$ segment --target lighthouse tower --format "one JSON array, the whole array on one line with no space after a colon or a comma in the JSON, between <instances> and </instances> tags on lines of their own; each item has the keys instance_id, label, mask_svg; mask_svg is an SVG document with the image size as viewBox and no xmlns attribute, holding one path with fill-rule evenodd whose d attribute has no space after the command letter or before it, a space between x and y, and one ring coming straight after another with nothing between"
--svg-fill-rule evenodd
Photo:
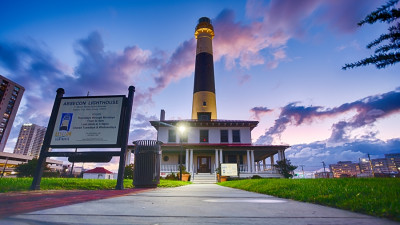
<instances>
[{"instance_id":1,"label":"lighthouse tower","mask_svg":"<svg viewBox=\"0 0 400 225\"><path fill-rule=\"evenodd\" d=\"M197 40L196 57L195 68L194 89L193 94L192 115L192 119L199 120L206 120L217 119L214 73L213 61L212 40L214 36L214 30L210 19L206 17L199 18L199 20L197 25L195 29L195 37Z\"/></svg>"}]
</instances>

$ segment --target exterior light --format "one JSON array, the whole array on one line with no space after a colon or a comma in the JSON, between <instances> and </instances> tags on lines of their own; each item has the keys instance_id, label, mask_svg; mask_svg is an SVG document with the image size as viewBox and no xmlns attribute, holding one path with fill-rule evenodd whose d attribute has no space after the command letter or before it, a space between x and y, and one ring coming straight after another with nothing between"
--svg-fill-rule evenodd
<instances>
[{"instance_id":1,"label":"exterior light","mask_svg":"<svg viewBox=\"0 0 400 225\"><path fill-rule=\"evenodd\" d=\"M179 132L182 134L185 132L186 128L185 126L181 125L178 127Z\"/></svg>"}]
</instances>

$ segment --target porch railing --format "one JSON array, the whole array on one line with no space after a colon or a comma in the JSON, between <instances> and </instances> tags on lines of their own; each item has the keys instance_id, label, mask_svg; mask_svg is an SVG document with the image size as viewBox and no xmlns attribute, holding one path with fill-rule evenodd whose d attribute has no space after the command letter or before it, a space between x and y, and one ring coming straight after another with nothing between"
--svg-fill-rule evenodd
<instances>
[{"instance_id":1,"label":"porch railing","mask_svg":"<svg viewBox=\"0 0 400 225\"><path fill-rule=\"evenodd\" d=\"M179 164L161 164L161 166L160 171L163 172L173 172L175 173L179 172Z\"/></svg>"},{"instance_id":2,"label":"porch railing","mask_svg":"<svg viewBox=\"0 0 400 225\"><path fill-rule=\"evenodd\" d=\"M239 167L239 172L242 173L269 173L274 174L278 173L278 171L273 165L269 164L264 164L266 165L260 164L254 164L250 166L250 172L247 164L240 164ZM179 172L179 164L161 164L161 169L160 167L161 172L172 172L176 173ZM215 173L215 165L211 165L211 173ZM197 173L197 168L193 166L192 165L192 169L193 173Z\"/></svg>"}]
</instances>

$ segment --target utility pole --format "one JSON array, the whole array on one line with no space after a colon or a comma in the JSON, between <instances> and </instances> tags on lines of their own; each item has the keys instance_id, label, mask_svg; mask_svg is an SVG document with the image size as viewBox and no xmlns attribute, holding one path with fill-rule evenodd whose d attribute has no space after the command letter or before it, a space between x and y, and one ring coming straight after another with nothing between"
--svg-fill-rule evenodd
<instances>
[{"instance_id":1,"label":"utility pole","mask_svg":"<svg viewBox=\"0 0 400 225\"><path fill-rule=\"evenodd\" d=\"M322 161L322 162L324 169L324 175L323 175L325 179L326 177L326 172L325 174L326 170L325 169L326 165L324 161Z\"/></svg>"},{"instance_id":2,"label":"utility pole","mask_svg":"<svg viewBox=\"0 0 400 225\"><path fill-rule=\"evenodd\" d=\"M368 154L369 164L370 162L370 167L373 177L375 177L374 172L374 171L370 157L370 155L368 152L367 156Z\"/></svg>"},{"instance_id":3,"label":"utility pole","mask_svg":"<svg viewBox=\"0 0 400 225\"><path fill-rule=\"evenodd\" d=\"M304 169L302 168L306 165L299 165L302 169L303 174L303 178L305 178Z\"/></svg>"}]
</instances>

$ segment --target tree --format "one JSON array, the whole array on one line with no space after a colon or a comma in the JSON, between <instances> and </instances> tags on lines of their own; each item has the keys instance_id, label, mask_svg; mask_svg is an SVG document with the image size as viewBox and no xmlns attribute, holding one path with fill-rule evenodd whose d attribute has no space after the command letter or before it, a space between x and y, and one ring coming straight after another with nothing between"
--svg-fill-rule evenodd
<instances>
[{"instance_id":1,"label":"tree","mask_svg":"<svg viewBox=\"0 0 400 225\"><path fill-rule=\"evenodd\" d=\"M361 60L357 62L349 64L345 64L345 66L341 68L344 70L351 68L373 64L379 69L384 68L389 65L392 65L396 63L400 62L400 23L399 19L400 15L400 8L396 8L397 4L400 0L389 0L386 4L382 6L375 11L366 16L366 18L358 23L359 27L367 23L369 24L373 24L378 21L383 22L390 24L395 24L388 28L388 33L382 35L378 38L366 46L369 49L376 46L375 54L367 58ZM384 41L389 43L383 43Z\"/></svg>"},{"instance_id":2,"label":"tree","mask_svg":"<svg viewBox=\"0 0 400 225\"><path fill-rule=\"evenodd\" d=\"M125 165L124 179L133 179L134 177L134 164L130 164L126 166Z\"/></svg>"},{"instance_id":3,"label":"tree","mask_svg":"<svg viewBox=\"0 0 400 225\"><path fill-rule=\"evenodd\" d=\"M33 177L38 163L38 159L36 158L34 158L26 163L17 165L15 169L15 170L18 174L17 173L17 177ZM44 171L49 171L50 169L46 166L44 169Z\"/></svg>"},{"instance_id":4,"label":"tree","mask_svg":"<svg viewBox=\"0 0 400 225\"><path fill-rule=\"evenodd\" d=\"M276 165L274 165L285 178L289 178L293 177L293 171L298 167L290 164L292 163L288 160L284 159L284 160L279 161L278 160Z\"/></svg>"}]
</instances>

